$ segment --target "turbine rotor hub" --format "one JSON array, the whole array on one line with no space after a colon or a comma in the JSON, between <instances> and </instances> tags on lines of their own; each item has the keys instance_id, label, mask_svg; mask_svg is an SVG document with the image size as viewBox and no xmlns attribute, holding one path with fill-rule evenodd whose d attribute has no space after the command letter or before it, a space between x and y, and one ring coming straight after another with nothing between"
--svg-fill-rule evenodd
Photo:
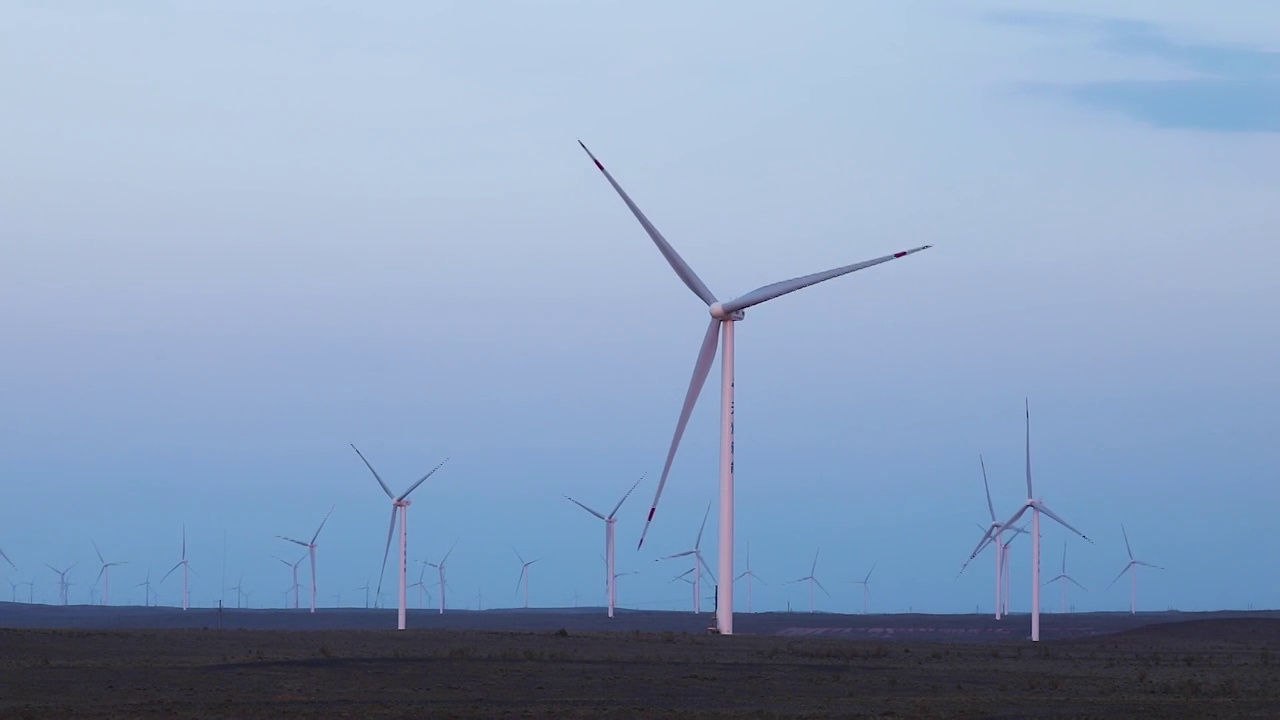
<instances>
[{"instance_id":1,"label":"turbine rotor hub","mask_svg":"<svg viewBox=\"0 0 1280 720\"><path fill-rule=\"evenodd\" d=\"M731 313L726 312L721 302L714 302L709 307L709 311L712 317L724 321L740 321L744 319L745 315L744 311L738 310Z\"/></svg>"}]
</instances>

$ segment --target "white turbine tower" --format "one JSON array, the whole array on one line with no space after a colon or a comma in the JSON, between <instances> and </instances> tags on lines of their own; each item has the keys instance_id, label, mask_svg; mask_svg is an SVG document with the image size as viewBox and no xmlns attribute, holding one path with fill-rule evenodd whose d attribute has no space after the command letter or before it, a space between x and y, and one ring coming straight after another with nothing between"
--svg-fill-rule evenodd
<instances>
[{"instance_id":1,"label":"white turbine tower","mask_svg":"<svg viewBox=\"0 0 1280 720\"><path fill-rule=\"evenodd\" d=\"M715 582L714 577L710 572L700 551L700 544L711 507L709 503L692 549L657 559L658 561L691 556L694 558L694 568L677 577L682 578L691 572L695 575L692 581L694 593L694 613L699 615L701 599L701 577L705 573L712 579L713 585Z\"/></svg>"},{"instance_id":2,"label":"white turbine tower","mask_svg":"<svg viewBox=\"0 0 1280 720\"><path fill-rule=\"evenodd\" d=\"M90 540L101 563L101 567L99 575L95 580L95 585L98 580L103 580L103 584L102 605L109 605L109 568L122 565L127 563L127 561L108 563L105 560L95 542Z\"/></svg>"},{"instance_id":3,"label":"white turbine tower","mask_svg":"<svg viewBox=\"0 0 1280 720\"><path fill-rule=\"evenodd\" d=\"M1055 583L1060 583L1061 591L1061 611L1064 615L1068 612L1067 591L1067 583L1073 584L1087 592L1086 588L1073 578L1067 574L1066 565L1067 545L1064 540L1064 548L1061 574L1051 579L1044 584L1047 586Z\"/></svg>"},{"instance_id":4,"label":"white turbine tower","mask_svg":"<svg viewBox=\"0 0 1280 720\"><path fill-rule=\"evenodd\" d=\"M185 612L189 607L189 594L188 589L190 566L186 557L185 524L182 529L182 552L180 561L168 572L160 579L160 584L179 567L183 567L183 579L182 608Z\"/></svg>"},{"instance_id":5,"label":"white turbine tower","mask_svg":"<svg viewBox=\"0 0 1280 720\"><path fill-rule=\"evenodd\" d=\"M359 450L352 443L352 447L373 475L382 489L392 501L392 508L388 536L378 586L380 591L386 563L397 523L397 512L400 517L400 529L398 614L397 627L403 631L406 627L407 574L407 509L411 502L407 498L412 492L443 466L448 461L448 457L398 496L395 495Z\"/></svg>"},{"instance_id":6,"label":"white turbine tower","mask_svg":"<svg viewBox=\"0 0 1280 720\"><path fill-rule=\"evenodd\" d=\"M622 497L607 517L578 501L566 495L567 499L601 520L605 522L606 593L607 597L607 616L611 618L615 615L616 592L614 582L615 576L615 554L616 514L629 496L644 478L644 473Z\"/></svg>"},{"instance_id":7,"label":"white turbine tower","mask_svg":"<svg viewBox=\"0 0 1280 720\"><path fill-rule=\"evenodd\" d=\"M276 537L299 545L308 549L310 560L311 581L310 594L311 607L309 612L314 613L316 608L316 595L317 591L316 572L316 541L328 518L331 514L334 508L333 505L325 516L309 543L283 536Z\"/></svg>"},{"instance_id":8,"label":"white turbine tower","mask_svg":"<svg viewBox=\"0 0 1280 720\"><path fill-rule=\"evenodd\" d=\"M809 576L790 581L783 584L793 584L807 581L809 586L810 613L814 612L814 585L823 590L829 597L829 593L816 577L816 566L820 549L815 552L815 556L811 568L811 572Z\"/></svg>"},{"instance_id":9,"label":"white turbine tower","mask_svg":"<svg viewBox=\"0 0 1280 720\"><path fill-rule=\"evenodd\" d=\"M1164 570L1163 567L1135 559L1132 552L1127 536L1127 532L1122 523L1122 533L1124 537L1126 548L1129 558L1129 562L1116 578L1108 586L1109 590L1117 581L1127 573L1131 576L1131 614L1136 614L1136 593L1137 567L1141 566Z\"/></svg>"},{"instance_id":10,"label":"white turbine tower","mask_svg":"<svg viewBox=\"0 0 1280 720\"><path fill-rule=\"evenodd\" d=\"M446 563L449 556L457 543L456 539L454 543L444 555L439 563L432 563L428 562L425 564L438 569L439 609L440 614L444 614L446 606Z\"/></svg>"},{"instance_id":11,"label":"white turbine tower","mask_svg":"<svg viewBox=\"0 0 1280 720\"><path fill-rule=\"evenodd\" d=\"M866 575L863 580L859 581L857 580L851 581L853 584L862 586L863 605L863 614L868 614L869 598L869 579L875 568L878 561L876 561Z\"/></svg>"},{"instance_id":12,"label":"white turbine tower","mask_svg":"<svg viewBox=\"0 0 1280 720\"><path fill-rule=\"evenodd\" d=\"M734 487L734 324L743 319L746 309L812 285L914 253L932 247L927 245L866 261L767 285L725 302L720 302L640 210L594 155L579 141L583 148L639 222L683 283L708 306L711 319L705 334L652 505L640 538L641 547L653 517L686 425L713 363L722 332L723 341L721 391L719 575L728 579L717 605L716 627L721 634L733 634L733 611Z\"/></svg>"},{"instance_id":13,"label":"white turbine tower","mask_svg":"<svg viewBox=\"0 0 1280 720\"><path fill-rule=\"evenodd\" d=\"M1032 511L1031 530L1032 552L1032 576L1031 641L1038 642L1040 633L1040 592L1041 588L1040 571L1040 517L1042 513L1092 544L1090 539L1055 513L1042 501L1036 498L1033 490L1030 455L1029 422L1029 402L1025 404L1026 422L1026 478L1028 498L1014 515L999 528L999 533L1008 529L1022 517L1028 509ZM982 548L981 546L968 560L972 560Z\"/></svg>"},{"instance_id":14,"label":"white turbine tower","mask_svg":"<svg viewBox=\"0 0 1280 720\"><path fill-rule=\"evenodd\" d=\"M522 564L521 571L517 581L516 593L520 593L521 583L523 580L523 589L524 593L523 608L528 610L529 604L529 586L530 566L543 558L537 558L530 561L524 561L523 557L513 547L512 549Z\"/></svg>"},{"instance_id":15,"label":"white turbine tower","mask_svg":"<svg viewBox=\"0 0 1280 720\"><path fill-rule=\"evenodd\" d=\"M758 580L764 582L752 571L750 563L750 543L748 542L746 554L746 567L743 573L742 573L735 578L735 582L745 578L747 587L747 614L753 613L752 602L752 584L753 580Z\"/></svg>"}]
</instances>

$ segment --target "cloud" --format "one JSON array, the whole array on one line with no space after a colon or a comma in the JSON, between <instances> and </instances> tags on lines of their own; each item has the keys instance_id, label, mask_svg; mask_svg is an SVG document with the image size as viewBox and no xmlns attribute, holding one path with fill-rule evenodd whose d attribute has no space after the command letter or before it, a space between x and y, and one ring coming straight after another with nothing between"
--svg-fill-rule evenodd
<instances>
[{"instance_id":1,"label":"cloud","mask_svg":"<svg viewBox=\"0 0 1280 720\"><path fill-rule=\"evenodd\" d=\"M1183 42L1172 39L1159 27L1148 22L1070 14L1030 12L1001 12L987 15L990 22L1061 34L1093 34L1096 48L1129 58L1155 59L1194 73L1197 77L1180 79L1104 81L1059 84L1031 83L1021 87L1022 92L1063 97L1090 107L1119 112L1154 127L1219 132L1280 132L1280 52L1223 45Z\"/></svg>"}]
</instances>

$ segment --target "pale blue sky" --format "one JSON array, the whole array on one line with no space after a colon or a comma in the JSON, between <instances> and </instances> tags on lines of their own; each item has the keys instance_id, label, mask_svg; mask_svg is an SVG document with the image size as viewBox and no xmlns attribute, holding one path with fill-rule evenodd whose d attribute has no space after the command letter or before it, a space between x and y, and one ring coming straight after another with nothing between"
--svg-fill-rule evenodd
<instances>
[{"instance_id":1,"label":"pale blue sky","mask_svg":"<svg viewBox=\"0 0 1280 720\"><path fill-rule=\"evenodd\" d=\"M633 550L707 318L703 306L682 286L575 141L584 139L717 295L930 242L936 249L756 307L738 329L738 567L751 540L757 610L808 603L800 578L820 545L821 609L859 608L854 585L874 561L873 609L949 612L991 608L990 557L956 581L985 513L977 456L985 453L1001 515L1021 498L1022 400L1031 396L1034 459L1041 497L1099 544L1073 543L1070 572L1091 590L1073 598L1080 609L1127 608L1127 588L1103 589L1123 566L1122 520L1140 557L1170 569L1144 574L1139 598L1147 609L1280 606L1280 589L1249 558L1274 556L1280 425L1277 251L1280 58L1272 33L1280 12L1271 2L1107 2L832 2L373 3L225 2L107 10L99 3L11 3L0 18L0 239L0 330L6 340L0 396L0 544L50 601L55 578L43 565L76 562L74 599L98 571L90 540L121 560L115 592L174 565L185 520L198 603L217 598L224 528L229 585L243 568L255 603L278 602L289 572L268 556L288 549L274 534L308 535L331 504L338 506L321 540L321 596L346 595L379 569L389 504L347 444L356 442L394 487L403 487L448 454L454 460L413 495L410 557L435 559L457 537L450 577L457 602L483 588L489 605L513 604L519 565L508 546L547 559L533 568L532 603L546 606L601 596L600 523L562 499L564 493L606 510L642 471L651 475L620 514L618 562L622 605L686 608L686 590L666 581L685 567L652 560L686 548L716 487L717 385L710 383L689 430L645 551ZM1014 610L1026 610L1029 544L1015 546ZM1045 578L1056 574L1064 533L1046 528ZM714 511L704 546L715 555Z\"/></svg>"}]
</instances>

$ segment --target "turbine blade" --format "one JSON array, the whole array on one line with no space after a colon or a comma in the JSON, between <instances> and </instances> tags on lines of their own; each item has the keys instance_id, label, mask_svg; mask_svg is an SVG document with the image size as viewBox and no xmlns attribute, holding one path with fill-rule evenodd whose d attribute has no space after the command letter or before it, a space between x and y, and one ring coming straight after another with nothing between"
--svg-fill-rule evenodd
<instances>
[{"instance_id":1,"label":"turbine blade","mask_svg":"<svg viewBox=\"0 0 1280 720\"><path fill-rule=\"evenodd\" d=\"M95 585L101 580L102 576L106 571L107 566L104 564L100 570L99 575L95 579L94 583Z\"/></svg>"},{"instance_id":2,"label":"turbine blade","mask_svg":"<svg viewBox=\"0 0 1280 720\"><path fill-rule=\"evenodd\" d=\"M659 558L656 560L664 560L673 559L690 556L695 554L697 552L694 550L689 550L683 552Z\"/></svg>"},{"instance_id":3,"label":"turbine blade","mask_svg":"<svg viewBox=\"0 0 1280 720\"><path fill-rule=\"evenodd\" d=\"M295 539L277 535L276 537L287 541L293 543L297 544L303 547L309 547L308 543Z\"/></svg>"},{"instance_id":4,"label":"turbine blade","mask_svg":"<svg viewBox=\"0 0 1280 720\"><path fill-rule=\"evenodd\" d=\"M994 535L998 536L1013 526L1031 506L1030 504L1024 504L1012 517L997 529L995 531ZM1017 535L1015 532L1015 539ZM973 556L969 558L972 560Z\"/></svg>"},{"instance_id":5,"label":"turbine blade","mask_svg":"<svg viewBox=\"0 0 1280 720\"><path fill-rule=\"evenodd\" d=\"M993 529L987 528L975 549L962 566L961 574L969 563L989 544L993 542L994 538Z\"/></svg>"},{"instance_id":6,"label":"turbine blade","mask_svg":"<svg viewBox=\"0 0 1280 720\"><path fill-rule=\"evenodd\" d=\"M653 225L588 148L579 140L581 146L640 223L672 268L688 288L708 306L716 302L716 298L703 282Z\"/></svg>"},{"instance_id":7,"label":"turbine blade","mask_svg":"<svg viewBox=\"0 0 1280 720\"><path fill-rule=\"evenodd\" d=\"M644 479L647 473L643 473L640 477L626 493L612 510L608 517L609 518L613 518L626 500Z\"/></svg>"},{"instance_id":8,"label":"turbine blade","mask_svg":"<svg viewBox=\"0 0 1280 720\"><path fill-rule=\"evenodd\" d=\"M699 551L695 549L694 554L698 561L703 573L710 579L713 584L718 583L705 560Z\"/></svg>"},{"instance_id":9,"label":"turbine blade","mask_svg":"<svg viewBox=\"0 0 1280 720\"><path fill-rule=\"evenodd\" d=\"M1064 527L1070 530L1080 536L1084 539L1092 543L1090 539L1081 532L1072 526L1042 503L1037 500L1034 504L1037 509Z\"/></svg>"},{"instance_id":10,"label":"turbine blade","mask_svg":"<svg viewBox=\"0 0 1280 720\"><path fill-rule=\"evenodd\" d=\"M389 554L389 550L392 542L397 520L397 506L393 504L391 512L391 516L387 541L384 553L384 558L380 572L379 581L377 588L380 593L381 584L385 573L385 567Z\"/></svg>"},{"instance_id":11,"label":"turbine blade","mask_svg":"<svg viewBox=\"0 0 1280 720\"><path fill-rule=\"evenodd\" d=\"M1165 568L1157 565L1142 561L1134 561L1135 564L1156 569L1164 570Z\"/></svg>"},{"instance_id":12,"label":"turbine blade","mask_svg":"<svg viewBox=\"0 0 1280 720\"><path fill-rule=\"evenodd\" d=\"M818 559L820 548L815 552L815 557L811 567L811 577L815 574L816 570L816 566Z\"/></svg>"},{"instance_id":13,"label":"turbine blade","mask_svg":"<svg viewBox=\"0 0 1280 720\"><path fill-rule=\"evenodd\" d=\"M1131 549L1130 544L1127 537L1127 532L1122 522L1122 534L1124 538L1127 552L1131 561L1135 559L1134 558Z\"/></svg>"},{"instance_id":14,"label":"turbine blade","mask_svg":"<svg viewBox=\"0 0 1280 720\"><path fill-rule=\"evenodd\" d=\"M183 563L179 562L169 571L163 576L159 582L161 583L171 574L177 569L183 565Z\"/></svg>"},{"instance_id":15,"label":"turbine blade","mask_svg":"<svg viewBox=\"0 0 1280 720\"><path fill-rule=\"evenodd\" d=\"M993 523L997 521L991 496L990 494L989 485L985 468L985 463L983 458L980 454L980 466L981 464L985 492L991 518Z\"/></svg>"},{"instance_id":16,"label":"turbine blade","mask_svg":"<svg viewBox=\"0 0 1280 720\"><path fill-rule=\"evenodd\" d=\"M407 490L399 496L398 500L403 500L418 487L448 462L449 458L446 458L416 482Z\"/></svg>"},{"instance_id":17,"label":"turbine blade","mask_svg":"<svg viewBox=\"0 0 1280 720\"><path fill-rule=\"evenodd\" d=\"M1065 577L1066 571L1066 564L1067 544L1064 540L1064 548L1062 564L1062 572Z\"/></svg>"},{"instance_id":18,"label":"turbine blade","mask_svg":"<svg viewBox=\"0 0 1280 720\"><path fill-rule=\"evenodd\" d=\"M1107 587L1109 589L1120 579L1133 567L1132 560L1116 577Z\"/></svg>"},{"instance_id":19,"label":"turbine blade","mask_svg":"<svg viewBox=\"0 0 1280 720\"><path fill-rule=\"evenodd\" d=\"M99 559L102 564L105 564L106 562L99 550L98 546L96 546L96 542L91 540L91 544L92 544Z\"/></svg>"},{"instance_id":20,"label":"turbine blade","mask_svg":"<svg viewBox=\"0 0 1280 720\"><path fill-rule=\"evenodd\" d=\"M700 541L704 531L711 507L712 503L709 502L696 540L694 548L695 552L700 549Z\"/></svg>"},{"instance_id":21,"label":"turbine blade","mask_svg":"<svg viewBox=\"0 0 1280 720\"><path fill-rule=\"evenodd\" d=\"M350 445L357 453L366 466L371 472L381 487L390 499L396 499L394 494L380 476L354 444Z\"/></svg>"},{"instance_id":22,"label":"turbine blade","mask_svg":"<svg viewBox=\"0 0 1280 720\"><path fill-rule=\"evenodd\" d=\"M0 551L0 556L15 570L17 570L16 566L9 557L1 548Z\"/></svg>"},{"instance_id":23,"label":"turbine blade","mask_svg":"<svg viewBox=\"0 0 1280 720\"><path fill-rule=\"evenodd\" d=\"M319 526L312 539L310 544L314 545L319 535L328 519L332 513L335 506L331 506L330 510L326 514L324 518Z\"/></svg>"},{"instance_id":24,"label":"turbine blade","mask_svg":"<svg viewBox=\"0 0 1280 720\"><path fill-rule=\"evenodd\" d=\"M928 249L933 246L927 245L873 259L767 285L724 303L723 308L726 314L746 309L786 294L838 277Z\"/></svg>"},{"instance_id":25,"label":"turbine blade","mask_svg":"<svg viewBox=\"0 0 1280 720\"><path fill-rule=\"evenodd\" d=\"M527 566L522 566L520 574L518 577L515 590L515 594L518 594L520 590L520 585L524 578L525 574L527 570Z\"/></svg>"},{"instance_id":26,"label":"turbine blade","mask_svg":"<svg viewBox=\"0 0 1280 720\"><path fill-rule=\"evenodd\" d=\"M869 571L864 579L863 583L864 585L868 582L870 577L879 561L874 561L872 567Z\"/></svg>"},{"instance_id":27,"label":"turbine blade","mask_svg":"<svg viewBox=\"0 0 1280 720\"><path fill-rule=\"evenodd\" d=\"M439 566L443 566L447 559L450 555L457 544L458 540L456 538L454 542L450 547L443 557Z\"/></svg>"},{"instance_id":28,"label":"turbine blade","mask_svg":"<svg viewBox=\"0 0 1280 720\"><path fill-rule=\"evenodd\" d=\"M607 520L608 518L580 502L566 495L565 498L572 502L593 515L602 520Z\"/></svg>"},{"instance_id":29,"label":"turbine blade","mask_svg":"<svg viewBox=\"0 0 1280 720\"><path fill-rule=\"evenodd\" d=\"M639 540L638 548L642 547L666 482L677 450L691 414L709 373L718 347L720 321L713 318L709 325L700 350L664 466L655 494L654 499Z\"/></svg>"},{"instance_id":30,"label":"turbine blade","mask_svg":"<svg viewBox=\"0 0 1280 720\"><path fill-rule=\"evenodd\" d=\"M1074 579L1069 576L1066 576L1066 580L1067 580L1073 584L1088 593L1088 590Z\"/></svg>"},{"instance_id":31,"label":"turbine blade","mask_svg":"<svg viewBox=\"0 0 1280 720\"><path fill-rule=\"evenodd\" d=\"M828 597L830 594L818 579L814 576L813 581Z\"/></svg>"},{"instance_id":32,"label":"turbine blade","mask_svg":"<svg viewBox=\"0 0 1280 720\"><path fill-rule=\"evenodd\" d=\"M1024 398L1024 405L1026 420L1026 462L1025 469L1028 498L1029 500L1034 498L1032 486L1029 429L1029 399Z\"/></svg>"},{"instance_id":33,"label":"turbine blade","mask_svg":"<svg viewBox=\"0 0 1280 720\"><path fill-rule=\"evenodd\" d=\"M511 548L513 551L517 556L522 565L527 565L527 564L523 559L516 549L512 546Z\"/></svg>"}]
</instances>

